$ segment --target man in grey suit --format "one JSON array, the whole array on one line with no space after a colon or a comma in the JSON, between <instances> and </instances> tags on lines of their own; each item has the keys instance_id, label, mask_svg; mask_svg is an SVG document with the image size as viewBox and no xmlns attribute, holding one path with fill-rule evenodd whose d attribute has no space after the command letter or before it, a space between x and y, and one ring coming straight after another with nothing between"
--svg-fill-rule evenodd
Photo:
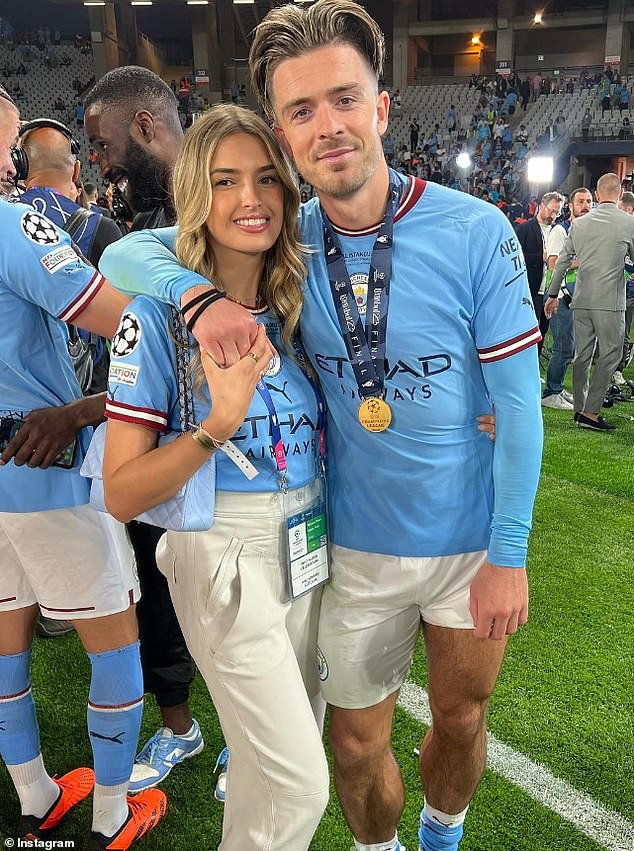
<instances>
[{"instance_id":1,"label":"man in grey suit","mask_svg":"<svg viewBox=\"0 0 634 851\"><path fill-rule=\"evenodd\" d=\"M634 219L616 207L622 193L620 180L616 174L607 173L598 180L596 194L599 205L585 216L574 221L555 265L544 310L547 317L557 310L558 302L557 297L566 272L576 254L579 265L575 290L571 305L574 317L576 352L573 362L573 397L576 423L583 427L601 431L611 431L616 427L599 415L606 390L622 355L625 319L625 294L624 259L627 254L634 259ZM591 381L589 376L594 350L598 343L599 353Z\"/></svg>"}]
</instances>

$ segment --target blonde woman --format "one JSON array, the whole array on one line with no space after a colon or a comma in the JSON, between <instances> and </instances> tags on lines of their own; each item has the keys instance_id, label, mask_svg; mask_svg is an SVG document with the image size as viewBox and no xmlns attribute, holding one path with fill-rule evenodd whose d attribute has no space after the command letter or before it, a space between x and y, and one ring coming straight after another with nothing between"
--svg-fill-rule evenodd
<instances>
[{"instance_id":1,"label":"blonde woman","mask_svg":"<svg viewBox=\"0 0 634 851\"><path fill-rule=\"evenodd\" d=\"M328 799L328 771L311 699L318 717L320 704L315 639L320 576L307 577L303 588L293 583L287 551L288 528L321 503L320 448L323 444L323 408L316 385L304 372L303 352L296 339L305 273L297 223L299 199L293 176L272 132L257 116L232 104L212 108L188 132L174 172L174 196L179 225L174 247L182 265L214 282L217 289L249 309L259 322L259 333L248 354L230 369L221 369L190 340L194 386L195 429L166 445L156 445L161 431L179 429L175 315L166 305L138 296L128 308L115 341L107 406L108 423L104 464L104 487L108 509L125 522L172 496L229 437L232 443L216 453L216 491L213 527L203 532L167 532L158 547L157 561L166 578L187 644L210 690L231 754L221 851L299 851L307 849ZM125 282L125 238L119 248L120 276L110 262L109 275L115 284Z\"/></svg>"}]
</instances>

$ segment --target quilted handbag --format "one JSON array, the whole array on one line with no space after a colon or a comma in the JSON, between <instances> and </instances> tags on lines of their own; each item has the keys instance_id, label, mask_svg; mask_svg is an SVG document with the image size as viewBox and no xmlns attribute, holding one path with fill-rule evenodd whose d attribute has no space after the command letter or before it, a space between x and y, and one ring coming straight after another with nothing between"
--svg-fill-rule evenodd
<instances>
[{"instance_id":1,"label":"quilted handbag","mask_svg":"<svg viewBox=\"0 0 634 851\"><path fill-rule=\"evenodd\" d=\"M165 529L175 531L202 531L212 527L215 496L215 460L212 455L173 497L137 516L136 520ZM173 307L172 312L175 335L178 382L180 430L169 432L159 437L158 446L171 442L187 431L194 414L193 391L189 369L189 350L187 334L180 313ZM102 472L106 429L107 424L103 423L96 429L80 471L81 475L92 480L89 504L96 510L107 513L104 496Z\"/></svg>"}]
</instances>

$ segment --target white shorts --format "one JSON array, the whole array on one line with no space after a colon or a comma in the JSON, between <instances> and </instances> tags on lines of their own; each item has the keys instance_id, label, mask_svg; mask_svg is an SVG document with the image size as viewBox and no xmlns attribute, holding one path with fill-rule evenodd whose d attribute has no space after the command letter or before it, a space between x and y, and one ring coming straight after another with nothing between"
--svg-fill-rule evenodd
<instances>
[{"instance_id":1,"label":"white shorts","mask_svg":"<svg viewBox=\"0 0 634 851\"><path fill-rule=\"evenodd\" d=\"M323 589L319 630L320 675L323 695L327 702L340 708L359 709L375 705L399 689L407 676L422 623L457 629L474 629L469 609L471 582L486 559L485 551L435 558L407 558L362 552L334 545L331 549L332 581Z\"/></svg>"},{"instance_id":2,"label":"white shorts","mask_svg":"<svg viewBox=\"0 0 634 851\"><path fill-rule=\"evenodd\" d=\"M28 513L0 513L0 611L11 611L38 603L46 616L55 619L86 619L122 612L141 598L134 556L124 526L109 515L95 511L86 504L70 508Z\"/></svg>"}]
</instances>

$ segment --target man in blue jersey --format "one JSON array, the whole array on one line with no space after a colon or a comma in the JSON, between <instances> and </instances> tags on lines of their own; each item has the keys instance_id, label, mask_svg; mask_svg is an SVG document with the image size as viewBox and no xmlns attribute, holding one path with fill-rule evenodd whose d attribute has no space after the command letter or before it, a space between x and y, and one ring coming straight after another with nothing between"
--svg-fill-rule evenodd
<instances>
[{"instance_id":1,"label":"man in blue jersey","mask_svg":"<svg viewBox=\"0 0 634 851\"><path fill-rule=\"evenodd\" d=\"M157 821L166 807L163 793L152 790L142 799L128 800L126 794L140 727L143 698L134 604L138 598L138 581L123 527L88 507L89 488L78 472L90 438L89 415L68 352L68 321L101 335L111 336L127 300L77 255L68 236L30 206L0 201L0 440L0 752L22 805L18 836L35 844L47 836L73 806L94 791L91 851L115 847L123 850ZM96 770L79 768L57 779L47 774L42 757L29 671L33 630L38 604L50 618L71 619L92 661L87 721ZM15 175L13 152L19 125L19 110L0 86L0 180ZM42 429L38 412L54 405L68 411L63 429Z\"/></svg>"},{"instance_id":2,"label":"man in blue jersey","mask_svg":"<svg viewBox=\"0 0 634 851\"><path fill-rule=\"evenodd\" d=\"M422 851L451 851L458 847L466 812L485 765L487 705L501 665L508 636L527 621L528 605L525 559L542 444L536 343L540 338L530 298L521 250L508 222L496 208L468 196L389 171L381 150L381 136L387 129L389 96L377 90L384 57L383 37L376 23L353 0L318 0L308 10L292 4L273 10L257 28L250 58L253 85L303 176L319 194L301 209L302 239L312 247L301 328L304 343L321 381L330 408L329 441L333 579L324 592L319 642L323 692L331 707L331 735L339 799L359 851L394 851L401 848L396 831L404 802L404 786L390 747L392 719L399 691L407 675L421 627L426 643L432 725L421 746L420 771L426 798L418 831ZM140 264L144 286L162 299L181 300L190 321L200 306L187 308L192 297L207 291L214 302L194 323L194 333L218 362L232 363L248 350L256 328L227 301L214 295L207 280L187 273L169 258L174 236L157 232L126 239L106 251L102 267L125 277L126 263ZM492 402L497 412L497 437L495 447L478 432L475 419Z\"/></svg>"}]
</instances>

